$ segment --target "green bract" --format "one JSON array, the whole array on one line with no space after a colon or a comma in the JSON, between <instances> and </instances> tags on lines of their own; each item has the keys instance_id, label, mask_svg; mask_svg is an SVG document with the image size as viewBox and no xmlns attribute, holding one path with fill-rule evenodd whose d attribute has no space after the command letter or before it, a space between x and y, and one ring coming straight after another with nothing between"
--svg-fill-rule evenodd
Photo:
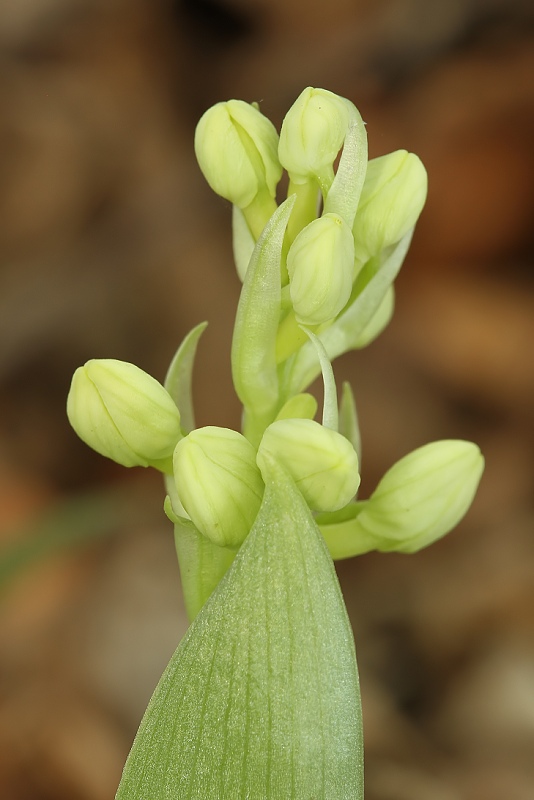
<instances>
[{"instance_id":1,"label":"green bract","mask_svg":"<svg viewBox=\"0 0 534 800\"><path fill-rule=\"evenodd\" d=\"M133 364L112 359L89 360L74 373L67 402L67 414L71 425L82 440L99 453L125 466L152 466L167 472L171 472L171 457L175 446L181 435L179 411L169 394L158 381Z\"/></svg>"},{"instance_id":2,"label":"green bract","mask_svg":"<svg viewBox=\"0 0 534 800\"><path fill-rule=\"evenodd\" d=\"M357 455L352 445L344 436L309 419L282 419L271 424L265 432L258 451L258 463L263 474L266 458L273 459L282 465L289 473L311 508L317 511L334 511L346 505L355 494L359 486L360 480Z\"/></svg>"},{"instance_id":3,"label":"green bract","mask_svg":"<svg viewBox=\"0 0 534 800\"><path fill-rule=\"evenodd\" d=\"M315 220L308 225L298 234L289 251L287 259L287 267L290 279L290 295L297 320L308 325L317 325L333 319L345 306L351 294L354 266L354 242L351 230L340 216L329 213Z\"/></svg>"},{"instance_id":4,"label":"green bract","mask_svg":"<svg viewBox=\"0 0 534 800\"><path fill-rule=\"evenodd\" d=\"M241 208L247 207L262 190L266 189L273 198L282 170L277 157L278 135L272 123L253 105L236 99L216 104L205 112L197 126L195 136L195 151L199 165L208 183L215 192Z\"/></svg>"},{"instance_id":5,"label":"green bract","mask_svg":"<svg viewBox=\"0 0 534 800\"><path fill-rule=\"evenodd\" d=\"M378 254L385 248L396 243L415 225L424 205L427 194L427 173L420 159L415 155L403 149L368 161L367 171L353 228L357 258L363 263L373 256Z\"/></svg>"},{"instance_id":6,"label":"green bract","mask_svg":"<svg viewBox=\"0 0 534 800\"><path fill-rule=\"evenodd\" d=\"M263 482L255 460L255 451L251 444L238 432L225 428L209 426L194 430L180 441L176 447L173 458L175 483L180 501L198 530L217 545L235 547L241 544L247 535L258 512L263 492Z\"/></svg>"}]
</instances>

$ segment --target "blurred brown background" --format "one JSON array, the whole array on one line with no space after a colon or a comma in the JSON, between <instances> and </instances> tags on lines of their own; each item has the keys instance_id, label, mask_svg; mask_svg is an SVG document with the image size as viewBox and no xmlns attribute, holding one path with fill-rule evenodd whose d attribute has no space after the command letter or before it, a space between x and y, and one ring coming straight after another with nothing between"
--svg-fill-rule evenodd
<instances>
[{"instance_id":1,"label":"blurred brown background","mask_svg":"<svg viewBox=\"0 0 534 800\"><path fill-rule=\"evenodd\" d=\"M430 197L397 289L397 314L387 332L367 350L339 360L337 375L351 380L358 400L364 437L364 495L396 458L427 441L447 437L475 439L486 454L487 468L474 508L454 534L417 556L371 555L338 565L359 652L367 741L367 800L531 800L534 796L534 358L533 204L534 186L534 10L525 0L183 0L6 0L0 5L0 544L0 797L6 800L102 800L113 797L125 757L150 693L186 626L179 590L170 526L161 513L162 490L158 476L109 464L80 444L66 423L64 407L72 370L92 356L130 359L160 379L182 335L204 318L211 323L200 345L195 387L199 424L240 424L229 376L229 342L239 287L231 259L229 206L209 192L195 163L192 144L195 121L210 103L232 97L259 102L276 125L305 85L323 86L351 98L366 119L372 156L403 146L420 154L430 175Z\"/></svg>"}]
</instances>

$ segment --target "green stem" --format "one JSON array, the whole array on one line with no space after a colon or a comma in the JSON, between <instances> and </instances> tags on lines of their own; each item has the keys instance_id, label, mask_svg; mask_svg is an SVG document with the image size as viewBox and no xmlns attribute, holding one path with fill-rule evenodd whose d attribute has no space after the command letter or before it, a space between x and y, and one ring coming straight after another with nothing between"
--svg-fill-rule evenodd
<instances>
[{"instance_id":1,"label":"green stem","mask_svg":"<svg viewBox=\"0 0 534 800\"><path fill-rule=\"evenodd\" d=\"M281 364L294 353L298 351L303 344L309 339L296 319L294 310L291 308L280 324L277 332L276 343L276 360L277 364Z\"/></svg>"},{"instance_id":2,"label":"green stem","mask_svg":"<svg viewBox=\"0 0 534 800\"><path fill-rule=\"evenodd\" d=\"M288 197L295 193L296 199L294 208L287 227L287 238L290 245L302 229L316 218L319 192L316 182L310 179L304 183L294 183L290 178L288 190Z\"/></svg>"},{"instance_id":3,"label":"green stem","mask_svg":"<svg viewBox=\"0 0 534 800\"><path fill-rule=\"evenodd\" d=\"M278 405L267 412L261 414L255 413L251 410L245 408L243 412L242 428L243 434L251 443L256 449L258 447L266 428L274 421L281 406L279 402Z\"/></svg>"},{"instance_id":4,"label":"green stem","mask_svg":"<svg viewBox=\"0 0 534 800\"><path fill-rule=\"evenodd\" d=\"M269 194L267 189L259 192L251 203L241 211L256 242L259 239L267 223L277 208L276 200Z\"/></svg>"}]
</instances>

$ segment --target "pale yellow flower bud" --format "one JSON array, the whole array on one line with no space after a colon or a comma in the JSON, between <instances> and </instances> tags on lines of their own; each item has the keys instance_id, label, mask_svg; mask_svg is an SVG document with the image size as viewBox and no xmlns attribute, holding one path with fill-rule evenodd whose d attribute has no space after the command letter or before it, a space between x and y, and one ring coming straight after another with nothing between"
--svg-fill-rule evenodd
<instances>
[{"instance_id":1,"label":"pale yellow flower bud","mask_svg":"<svg viewBox=\"0 0 534 800\"><path fill-rule=\"evenodd\" d=\"M199 165L208 183L214 191L242 209L248 206L260 192L267 190L271 197L275 196L277 184L283 172L277 157L278 135L273 125L255 106L239 100L217 103L205 112L198 123L195 135L195 151Z\"/></svg>"},{"instance_id":2,"label":"pale yellow flower bud","mask_svg":"<svg viewBox=\"0 0 534 800\"><path fill-rule=\"evenodd\" d=\"M299 233L288 252L287 267L290 280L290 294L297 321L307 325L321 324L332 319L344 308L351 294L354 269L354 243L351 230L341 217L335 214L329 213L311 222Z\"/></svg>"},{"instance_id":3,"label":"pale yellow flower bud","mask_svg":"<svg viewBox=\"0 0 534 800\"><path fill-rule=\"evenodd\" d=\"M260 472L256 464L256 453L249 441L236 431L225 428L210 426L194 430L179 442L175 450L173 459L175 483L181 503L197 529L218 546L237 547L242 543L251 528L260 506L264 488Z\"/></svg>"},{"instance_id":4,"label":"pale yellow flower bud","mask_svg":"<svg viewBox=\"0 0 534 800\"><path fill-rule=\"evenodd\" d=\"M278 151L281 164L288 172L293 182L297 184L305 182L311 178L316 179L323 188L331 183L333 176L333 164L343 144L350 122L353 106L349 101L327 90L308 87L300 95L287 113L282 125Z\"/></svg>"},{"instance_id":5,"label":"pale yellow flower bud","mask_svg":"<svg viewBox=\"0 0 534 800\"><path fill-rule=\"evenodd\" d=\"M179 411L171 397L160 383L135 365L112 359L94 359L77 369L73 377L67 401L67 414L71 425L82 440L99 453L125 466L152 466L170 472L170 460L175 446L181 435Z\"/></svg>"},{"instance_id":6,"label":"pale yellow flower bud","mask_svg":"<svg viewBox=\"0 0 534 800\"><path fill-rule=\"evenodd\" d=\"M265 455L278 461L289 472L311 509L318 511L333 511L343 507L350 501L357 491L360 481L357 455L351 443L340 434L310 419L282 419L273 423L266 429L258 451L258 464L262 470L262 460Z\"/></svg>"},{"instance_id":7,"label":"pale yellow flower bud","mask_svg":"<svg viewBox=\"0 0 534 800\"><path fill-rule=\"evenodd\" d=\"M404 457L385 474L356 520L359 529L374 540L376 549L387 551L392 550L409 553L421 549L449 532L465 515L472 502L484 468L484 460L478 447L471 442L459 440L446 440L427 444Z\"/></svg>"},{"instance_id":8,"label":"pale yellow flower bud","mask_svg":"<svg viewBox=\"0 0 534 800\"><path fill-rule=\"evenodd\" d=\"M416 155L405 150L399 150L369 161L365 180L353 227L356 257L363 263L371 257L380 253L383 249L397 242L415 225L424 205L427 194L427 173L421 161Z\"/></svg>"}]
</instances>

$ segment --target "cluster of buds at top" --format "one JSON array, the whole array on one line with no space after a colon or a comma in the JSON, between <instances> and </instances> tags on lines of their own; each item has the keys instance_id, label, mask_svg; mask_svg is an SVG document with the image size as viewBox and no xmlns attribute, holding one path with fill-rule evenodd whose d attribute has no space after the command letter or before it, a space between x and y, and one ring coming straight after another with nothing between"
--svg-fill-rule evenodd
<instances>
[{"instance_id":1,"label":"cluster of buds at top","mask_svg":"<svg viewBox=\"0 0 534 800\"><path fill-rule=\"evenodd\" d=\"M282 286L288 283L292 309L281 310L282 319L291 312L298 323L313 327L332 323L357 296L356 277L366 262L385 254L413 228L423 208L427 191L426 171L418 157L403 150L368 161L366 133L358 111L350 101L325 90L308 87L301 94L283 120L279 139L274 127L256 106L234 100L218 104L207 111L197 126L195 149L199 164L210 186L244 213L245 226L239 213L234 218L234 241L242 262L249 255L272 211L283 167L289 175L288 195L295 194L296 202L287 226L285 247L281 255L280 272ZM269 199L262 217L260 198ZM246 271L240 263L239 271L242 276ZM334 166L341 153L337 172Z\"/></svg>"}]
</instances>

